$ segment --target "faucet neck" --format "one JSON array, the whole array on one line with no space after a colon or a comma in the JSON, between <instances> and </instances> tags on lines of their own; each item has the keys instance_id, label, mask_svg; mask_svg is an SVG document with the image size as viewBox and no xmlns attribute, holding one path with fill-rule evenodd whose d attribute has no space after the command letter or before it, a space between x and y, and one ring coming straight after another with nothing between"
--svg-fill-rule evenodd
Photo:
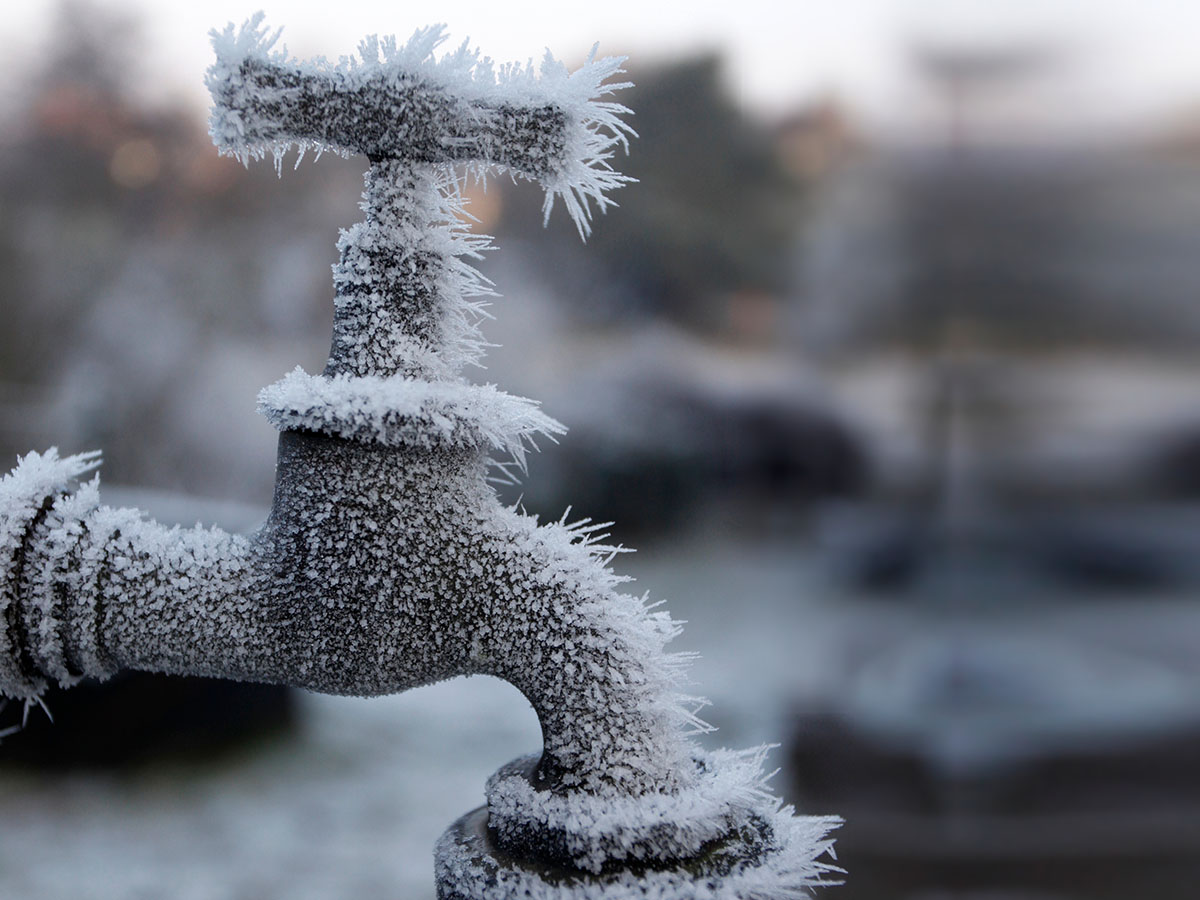
<instances>
[{"instance_id":1,"label":"faucet neck","mask_svg":"<svg viewBox=\"0 0 1200 900\"><path fill-rule=\"evenodd\" d=\"M403 159L374 159L366 173L362 207L366 219L343 232L338 244L341 260L334 266L335 314L327 376L403 376L434 381L455 376L464 364L481 358L485 346L476 327L482 310L475 298L492 295L486 281L464 258L479 258L491 240L485 235L472 235L461 223L459 185L447 168Z\"/></svg>"},{"instance_id":2,"label":"faucet neck","mask_svg":"<svg viewBox=\"0 0 1200 900\"><path fill-rule=\"evenodd\" d=\"M383 511L393 505L391 520L380 525L391 530L402 525L410 504L460 501L464 491L478 491L486 473L487 459L483 450L459 447L386 446L378 443L357 441L315 432L284 430L279 435L275 490L268 526L291 522L298 528L311 530L315 522L360 516L367 505Z\"/></svg>"}]
</instances>

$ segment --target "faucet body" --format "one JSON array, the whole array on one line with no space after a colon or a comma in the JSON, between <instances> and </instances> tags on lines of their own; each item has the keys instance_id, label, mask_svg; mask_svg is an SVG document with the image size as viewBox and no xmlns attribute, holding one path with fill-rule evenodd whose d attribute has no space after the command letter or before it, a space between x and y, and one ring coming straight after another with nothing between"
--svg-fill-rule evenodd
<instances>
[{"instance_id":1,"label":"faucet body","mask_svg":"<svg viewBox=\"0 0 1200 900\"><path fill-rule=\"evenodd\" d=\"M507 169L541 181L586 231L587 202L625 180L607 167L621 108L594 100L619 61L604 60L570 77L562 69L558 91L542 95L531 73L508 73L518 87L503 92L472 56L431 61L438 32L419 32L406 48L368 43L359 67L304 67L274 53L257 21L215 36L213 134L223 151L247 159L294 144L360 152L370 159L361 223L343 233L335 272L335 322L329 362L319 377L296 370L260 394L260 408L281 432L271 515L252 535L163 527L135 511L102 505L96 479L76 484L98 459L29 454L0 485L0 694L33 702L50 680L66 684L127 669L283 683L332 694L379 696L470 673L497 676L518 687L536 711L543 733L542 753L505 766L487 783L487 806L457 822L439 844L437 869L441 897L794 897L823 882L830 818L794 818L763 788L762 753L702 753L688 735L703 726L679 688L685 657L664 650L679 625L620 589L621 580L606 567L611 552L586 525L545 524L499 503L486 477L496 451L522 459L531 438L563 430L532 403L464 381L457 371L483 353L475 322L486 286L466 261L487 245L461 227L456 163Z\"/></svg>"},{"instance_id":2,"label":"faucet body","mask_svg":"<svg viewBox=\"0 0 1200 900\"><path fill-rule=\"evenodd\" d=\"M669 785L686 756L669 698L654 690L660 682L644 640L666 641L674 631L668 618L647 613L636 598L623 598L628 628L614 628L610 574L566 526L545 526L498 503L486 478L486 455L465 447L392 447L304 431L281 433L272 513L256 533L244 537L213 529L164 528L133 511L102 507L95 489L49 497L49 507L25 540L17 594L8 610L28 662L26 689L40 692L47 676L67 680L130 669L289 684L324 693L367 696L395 693L460 675L485 674L505 679L524 693L539 716L545 745L537 783L563 788L644 790Z\"/></svg>"}]
</instances>

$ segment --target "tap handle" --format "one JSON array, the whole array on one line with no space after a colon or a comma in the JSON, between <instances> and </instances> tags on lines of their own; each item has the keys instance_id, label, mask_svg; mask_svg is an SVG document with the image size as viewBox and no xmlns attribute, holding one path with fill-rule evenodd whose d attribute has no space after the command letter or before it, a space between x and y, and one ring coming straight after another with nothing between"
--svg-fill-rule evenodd
<instances>
[{"instance_id":1,"label":"tap handle","mask_svg":"<svg viewBox=\"0 0 1200 900\"><path fill-rule=\"evenodd\" d=\"M332 65L322 59L299 63L273 48L280 34L262 29L260 13L236 31L232 25L212 35L217 60L206 75L214 104L209 130L221 152L246 162L272 154L278 166L289 147L363 154L376 163L393 159L413 164L466 164L481 170L498 167L542 184L548 192L547 216L555 195L562 196L581 233L587 234L588 204L609 205L604 192L632 180L613 171L606 162L633 132L619 117L629 110L600 98L629 85L603 82L620 70L621 58L590 59L573 74L548 55L537 73L531 65L495 67L465 45L436 59L433 52L446 38L442 25L418 30L406 45L371 37L360 44L360 58Z\"/></svg>"}]
</instances>

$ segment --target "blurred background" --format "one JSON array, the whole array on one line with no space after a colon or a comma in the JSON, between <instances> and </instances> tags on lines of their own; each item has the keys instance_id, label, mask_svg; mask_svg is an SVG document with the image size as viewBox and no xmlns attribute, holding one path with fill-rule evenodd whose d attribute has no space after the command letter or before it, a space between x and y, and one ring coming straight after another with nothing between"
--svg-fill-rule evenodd
<instances>
[{"instance_id":1,"label":"blurred background","mask_svg":"<svg viewBox=\"0 0 1200 900\"><path fill-rule=\"evenodd\" d=\"M498 59L539 57L545 45L574 67L598 38L602 53L628 54L637 140L617 168L637 177L584 246L560 213L543 230L539 190L494 179L470 208L498 246L482 267L501 292L484 333L498 344L475 378L539 400L571 433L532 459L528 476L504 495L535 513L613 519L613 539L639 548L616 565L688 623L678 649L699 650L695 689L711 698L712 745L776 743L774 788L801 811L844 815L837 856L849 875L826 895L851 900L1192 898L1200 871L1200 71L1193 48L1200 8L1180 0L982 4L950 0L634 5L576 13L537 4L308 4L280 1L266 12L297 56L348 54L363 33L399 33L439 20ZM255 392L298 364L318 372L329 342L335 231L356 221L363 162L328 156L282 174L218 158L206 135L206 29L249 17L254 6L72 0L5 12L0 22L0 454L6 468L29 449L103 450L106 501L140 506L161 520L252 529L270 504L276 434L254 411ZM432 843L451 821L481 802L485 777L541 741L535 717L515 688L470 678L371 702L196 680L127 677L47 698L55 726L37 709L0 747L0 896L32 898L433 898Z\"/></svg>"}]
</instances>

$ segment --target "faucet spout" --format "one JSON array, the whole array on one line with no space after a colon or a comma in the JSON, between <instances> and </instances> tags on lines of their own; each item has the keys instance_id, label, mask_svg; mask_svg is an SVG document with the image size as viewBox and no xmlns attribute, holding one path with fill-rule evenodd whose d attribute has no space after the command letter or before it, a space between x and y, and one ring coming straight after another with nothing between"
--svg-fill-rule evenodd
<instances>
[{"instance_id":1,"label":"faucet spout","mask_svg":"<svg viewBox=\"0 0 1200 900\"><path fill-rule=\"evenodd\" d=\"M55 462L65 479L39 486L46 496L29 496L26 506L38 511L11 554L19 561L6 588L13 652L32 693L53 679L67 683L129 669L289 684L327 693L367 696L394 693L459 675L488 674L510 681L527 696L540 718L545 745L537 782L557 789L619 787L629 792L669 786L687 754L678 726L686 714L664 686L673 665L661 648L675 631L669 619L612 590L618 580L569 526L542 526L498 502L485 479L487 456L468 448L389 447L306 431L284 431L280 437L275 496L269 519L249 537L206 528L166 528L134 510L103 506L95 479L72 493L65 491L77 461L30 455L4 482L17 484L34 468Z\"/></svg>"}]
</instances>

